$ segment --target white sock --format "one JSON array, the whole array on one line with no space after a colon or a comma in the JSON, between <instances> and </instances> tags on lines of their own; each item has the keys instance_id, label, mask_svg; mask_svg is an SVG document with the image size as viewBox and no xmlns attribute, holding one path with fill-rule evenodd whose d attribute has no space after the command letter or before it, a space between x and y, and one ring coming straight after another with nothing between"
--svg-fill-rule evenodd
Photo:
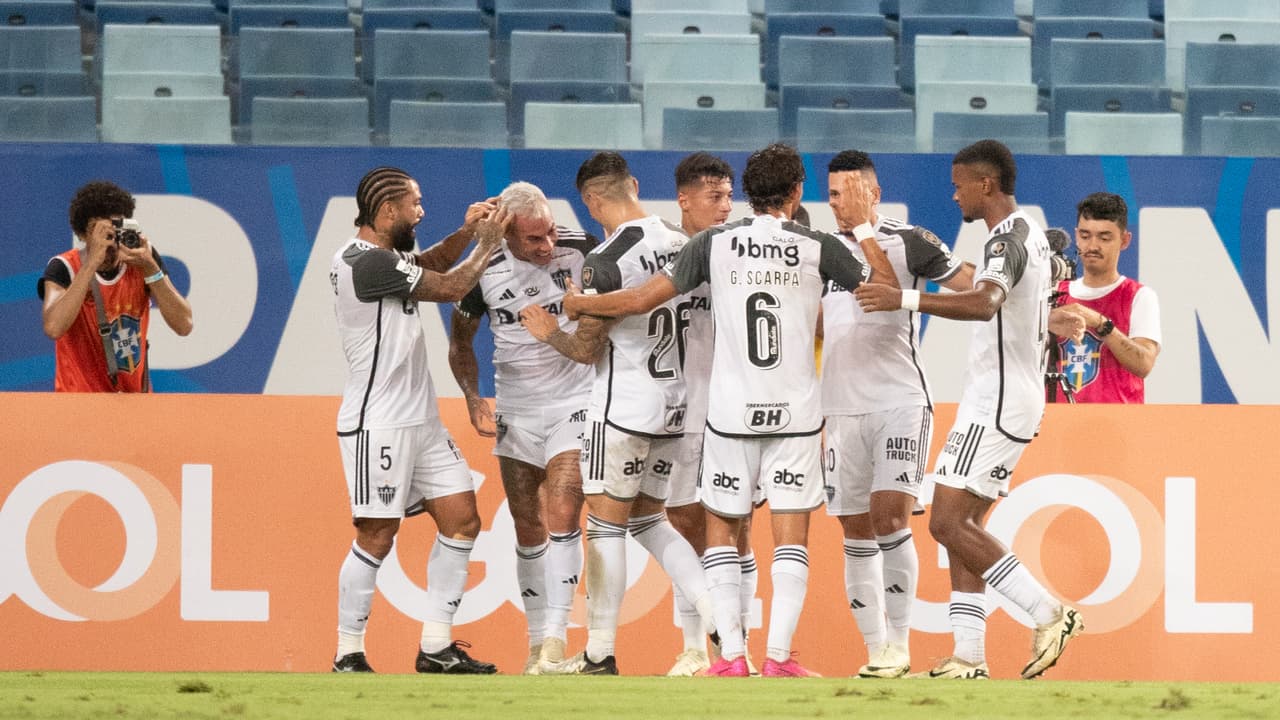
<instances>
[{"instance_id":1,"label":"white sock","mask_svg":"<svg viewBox=\"0 0 1280 720\"><path fill-rule=\"evenodd\" d=\"M954 655L964 661L975 664L985 662L986 601L985 593L970 593L953 591L950 596L949 617L953 632L955 648Z\"/></svg>"},{"instance_id":2,"label":"white sock","mask_svg":"<svg viewBox=\"0 0 1280 720\"><path fill-rule=\"evenodd\" d=\"M1018 560L1012 553L1008 553L982 574L982 578L992 587L1029 614L1037 625L1044 625L1056 619L1061 606Z\"/></svg>"},{"instance_id":3,"label":"white sock","mask_svg":"<svg viewBox=\"0 0 1280 720\"><path fill-rule=\"evenodd\" d=\"M626 586L626 559L625 544L626 528L600 519L587 514L587 591L588 638L586 649L587 658L596 663L614 654L619 614Z\"/></svg>"},{"instance_id":4,"label":"white sock","mask_svg":"<svg viewBox=\"0 0 1280 720\"><path fill-rule=\"evenodd\" d=\"M576 529L572 532L563 534L550 533L550 546L546 559L547 607L545 636L566 640L569 618L583 565L582 532Z\"/></svg>"},{"instance_id":5,"label":"white sock","mask_svg":"<svg viewBox=\"0 0 1280 720\"><path fill-rule=\"evenodd\" d=\"M702 564L696 553L686 539L678 533L663 513L658 514L631 519L628 524L631 535L652 555L682 593L692 604L701 617L704 634L715 631L715 622Z\"/></svg>"},{"instance_id":6,"label":"white sock","mask_svg":"<svg viewBox=\"0 0 1280 720\"><path fill-rule=\"evenodd\" d=\"M453 618L462 599L468 576L469 557L474 546L474 540L446 538L437 533L427 565L428 578L423 628L420 647L424 652L433 653L441 651L451 643L451 630Z\"/></svg>"},{"instance_id":7,"label":"white sock","mask_svg":"<svg viewBox=\"0 0 1280 720\"><path fill-rule=\"evenodd\" d=\"M767 657L779 662L786 662L790 657L792 639L802 610L807 589L808 571L807 549L802 545L781 545L775 548L771 571L773 586L773 595L770 612L767 645Z\"/></svg>"},{"instance_id":8,"label":"white sock","mask_svg":"<svg viewBox=\"0 0 1280 720\"><path fill-rule=\"evenodd\" d=\"M755 557L753 551L749 551L744 555L740 555L741 577L741 599L742 627L744 634L748 632L751 626L750 617L752 606L758 587L758 572Z\"/></svg>"},{"instance_id":9,"label":"white sock","mask_svg":"<svg viewBox=\"0 0 1280 720\"><path fill-rule=\"evenodd\" d=\"M673 581L673 604L675 608L682 634L683 650L697 649L706 650L706 636L704 632L702 619L693 603L689 602L678 586Z\"/></svg>"},{"instance_id":10,"label":"white sock","mask_svg":"<svg viewBox=\"0 0 1280 720\"><path fill-rule=\"evenodd\" d=\"M881 551L875 540L845 538L843 542L845 587L850 610L861 633L869 653L885 642L886 628L884 609L884 569Z\"/></svg>"},{"instance_id":11,"label":"white sock","mask_svg":"<svg viewBox=\"0 0 1280 720\"><path fill-rule=\"evenodd\" d=\"M528 643L531 648L541 644L545 634L548 599L546 558L549 544L545 542L537 546L516 546L516 573L528 630Z\"/></svg>"},{"instance_id":12,"label":"white sock","mask_svg":"<svg viewBox=\"0 0 1280 720\"><path fill-rule=\"evenodd\" d=\"M722 658L732 660L745 655L745 644L741 622L741 565L736 547L730 546L707 547L703 560L704 571L712 601L713 610L720 637Z\"/></svg>"},{"instance_id":13,"label":"white sock","mask_svg":"<svg viewBox=\"0 0 1280 720\"><path fill-rule=\"evenodd\" d=\"M912 534L908 527L885 536L877 536L876 541L879 546L883 564L884 606L887 623L887 642L904 647L908 645L911 621L911 614L917 589L919 569L918 557Z\"/></svg>"},{"instance_id":14,"label":"white sock","mask_svg":"<svg viewBox=\"0 0 1280 720\"><path fill-rule=\"evenodd\" d=\"M364 650L364 637L376 583L376 575L382 563L361 549L353 542L352 548L344 560L339 573L338 613L339 620L337 657Z\"/></svg>"}]
</instances>

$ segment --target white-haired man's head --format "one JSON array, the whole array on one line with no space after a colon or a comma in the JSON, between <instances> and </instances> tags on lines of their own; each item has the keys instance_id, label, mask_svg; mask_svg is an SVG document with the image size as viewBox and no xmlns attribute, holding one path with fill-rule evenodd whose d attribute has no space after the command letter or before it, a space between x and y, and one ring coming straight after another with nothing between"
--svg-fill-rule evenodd
<instances>
[{"instance_id":1,"label":"white-haired man's head","mask_svg":"<svg viewBox=\"0 0 1280 720\"><path fill-rule=\"evenodd\" d=\"M507 244L511 254L520 260L539 265L550 263L558 236L555 223L546 196L536 185L521 180L507 186L499 196L499 205L509 210L513 216L513 220L507 232Z\"/></svg>"}]
</instances>

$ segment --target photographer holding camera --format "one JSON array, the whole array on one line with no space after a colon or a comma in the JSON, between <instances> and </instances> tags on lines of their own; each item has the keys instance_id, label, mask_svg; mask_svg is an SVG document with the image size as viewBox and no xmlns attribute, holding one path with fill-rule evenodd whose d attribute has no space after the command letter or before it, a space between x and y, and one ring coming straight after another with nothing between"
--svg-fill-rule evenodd
<instances>
[{"instance_id":1,"label":"photographer holding camera","mask_svg":"<svg viewBox=\"0 0 1280 720\"><path fill-rule=\"evenodd\" d=\"M50 258L36 289L43 302L42 314L44 334L56 341L55 392L149 392L147 345L150 305L153 299L168 326L183 337L192 331L192 309L168 279L162 259L130 218L136 205L133 196L112 182L94 181L78 189L69 207L70 226L84 246Z\"/></svg>"}]
</instances>

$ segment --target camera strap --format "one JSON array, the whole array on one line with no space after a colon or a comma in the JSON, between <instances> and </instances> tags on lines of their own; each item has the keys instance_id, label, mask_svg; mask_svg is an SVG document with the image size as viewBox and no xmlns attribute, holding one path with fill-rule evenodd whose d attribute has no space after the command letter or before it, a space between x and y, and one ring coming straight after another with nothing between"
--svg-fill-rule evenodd
<instances>
[{"instance_id":1,"label":"camera strap","mask_svg":"<svg viewBox=\"0 0 1280 720\"><path fill-rule=\"evenodd\" d=\"M96 311L98 324L98 330L102 343L104 351L108 375L114 389L117 385L118 366L111 340L111 327L106 316L100 287L95 272L90 282Z\"/></svg>"}]
</instances>

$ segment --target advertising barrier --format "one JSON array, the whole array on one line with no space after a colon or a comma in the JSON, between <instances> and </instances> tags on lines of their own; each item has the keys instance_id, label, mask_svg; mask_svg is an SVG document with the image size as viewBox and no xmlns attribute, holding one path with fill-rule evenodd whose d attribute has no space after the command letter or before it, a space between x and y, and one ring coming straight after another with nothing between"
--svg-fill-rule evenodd
<instances>
[{"instance_id":1,"label":"advertising barrier","mask_svg":"<svg viewBox=\"0 0 1280 720\"><path fill-rule=\"evenodd\" d=\"M7 640L0 669L326 671L336 646L336 576L353 536L334 428L338 398L240 395L67 396L11 392L0 411L6 458L0 481L0 619ZM1087 629L1049 676L1060 679L1277 681L1280 675L1271 662L1280 583L1271 562L1280 549L1269 509L1280 504L1280 485L1271 477L1280 460L1272 429L1280 426L1280 408L1235 406L1049 406L1042 431L1017 468L1011 494L991 511L988 525L1043 582L1083 611ZM444 399L443 418L474 470L483 528L473 551L470 582L456 619L455 637L473 642L475 655L510 673L520 672L527 650L515 574L514 537L491 445L472 431L462 400ZM867 658L845 600L839 525L822 511L815 514L810 542L810 585L794 646L805 665L825 675L852 675ZM433 523L424 517L406 521L392 556L383 565L366 641L371 662L381 672L412 672ZM618 642L623 674L663 674L681 648L667 578L637 545L630 543L628 590ZM946 559L929 536L926 516L912 520L922 573L910 644L916 670L951 652ZM991 597L987 655L995 678L1013 678L1025 663L1032 630ZM767 520L759 511L753 541L761 574L753 625L768 613L771 546ZM955 406L937 408L934 455L952 419ZM755 631L749 649L762 662L766 633ZM581 649L586 633L578 626L570 631L570 649ZM573 619L585 619L581 592Z\"/></svg>"}]
</instances>

